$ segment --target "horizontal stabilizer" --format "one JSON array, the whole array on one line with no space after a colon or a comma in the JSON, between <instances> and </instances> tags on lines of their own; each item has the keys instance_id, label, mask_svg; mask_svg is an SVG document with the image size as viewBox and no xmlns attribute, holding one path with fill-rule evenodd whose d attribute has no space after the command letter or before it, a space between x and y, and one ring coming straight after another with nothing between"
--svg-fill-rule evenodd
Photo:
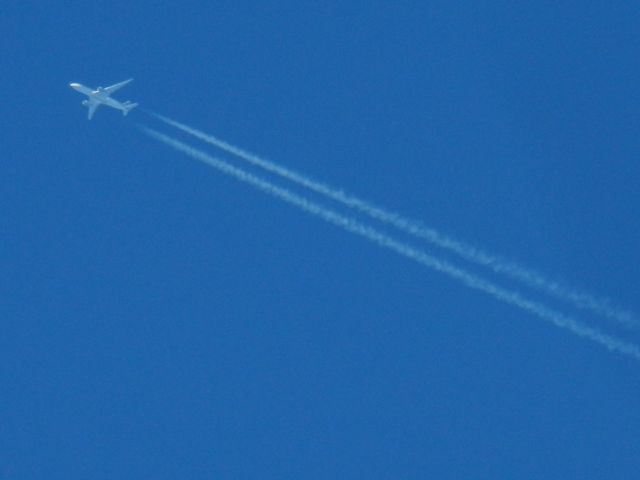
<instances>
[{"instance_id":1,"label":"horizontal stabilizer","mask_svg":"<svg viewBox=\"0 0 640 480\"><path fill-rule=\"evenodd\" d=\"M123 104L123 115L126 116L128 112L137 106L138 106L138 103L132 103L128 101Z\"/></svg>"}]
</instances>

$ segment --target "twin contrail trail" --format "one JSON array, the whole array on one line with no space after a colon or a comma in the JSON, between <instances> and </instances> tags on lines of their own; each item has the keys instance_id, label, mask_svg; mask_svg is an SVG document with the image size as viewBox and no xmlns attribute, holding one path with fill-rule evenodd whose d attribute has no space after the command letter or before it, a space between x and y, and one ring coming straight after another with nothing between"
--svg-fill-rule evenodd
<instances>
[{"instance_id":1,"label":"twin contrail trail","mask_svg":"<svg viewBox=\"0 0 640 480\"><path fill-rule=\"evenodd\" d=\"M572 318L561 314L539 303L529 300L517 292L500 287L487 280L472 274L445 261L399 241L369 226L339 213L232 165L175 139L144 126L140 126L141 131L153 138L231 177L235 178L323 220L380 246L395 252L419 264L444 274L471 288L485 293L500 301L517 307L576 335L593 341L609 349L640 360L640 347L634 344L604 333Z\"/></svg>"},{"instance_id":2,"label":"twin contrail trail","mask_svg":"<svg viewBox=\"0 0 640 480\"><path fill-rule=\"evenodd\" d=\"M504 275L556 298L570 303L579 308L593 312L627 327L640 327L640 320L633 313L613 308L607 299L598 298L548 279L532 270L447 236L432 228L425 227L419 222L402 216L320 182L232 145L216 137L156 113L150 113L156 118L182 131L232 154L254 165L358 211L408 234L454 253L468 261L487 267L497 273Z\"/></svg>"}]
</instances>

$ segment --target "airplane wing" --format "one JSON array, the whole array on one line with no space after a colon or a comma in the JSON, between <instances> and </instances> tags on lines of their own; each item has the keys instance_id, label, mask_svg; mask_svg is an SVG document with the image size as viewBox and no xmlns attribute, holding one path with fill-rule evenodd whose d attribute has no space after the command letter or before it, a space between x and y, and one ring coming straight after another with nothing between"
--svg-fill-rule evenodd
<instances>
[{"instance_id":1,"label":"airplane wing","mask_svg":"<svg viewBox=\"0 0 640 480\"><path fill-rule=\"evenodd\" d=\"M110 95L117 90L121 88L131 82L134 79L129 79L124 81L102 89L103 91L109 95Z\"/></svg>"},{"instance_id":2,"label":"airplane wing","mask_svg":"<svg viewBox=\"0 0 640 480\"><path fill-rule=\"evenodd\" d=\"M89 101L87 105L88 111L88 119L91 120L93 116L95 111L98 107L100 104L100 102L94 101Z\"/></svg>"}]
</instances>

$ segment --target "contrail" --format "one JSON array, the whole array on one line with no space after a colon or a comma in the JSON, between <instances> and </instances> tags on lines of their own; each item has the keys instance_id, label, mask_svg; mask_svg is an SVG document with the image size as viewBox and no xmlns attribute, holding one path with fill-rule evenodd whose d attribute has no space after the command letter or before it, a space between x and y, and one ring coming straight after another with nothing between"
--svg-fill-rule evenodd
<instances>
[{"instance_id":1,"label":"contrail","mask_svg":"<svg viewBox=\"0 0 640 480\"><path fill-rule=\"evenodd\" d=\"M156 113L149 112L154 117L201 140L213 145L265 170L280 176L380 221L456 254L468 261L481 265L563 301L568 302L579 308L590 311L628 327L640 327L640 320L633 313L614 308L606 298L598 298L548 279L540 274L522 266L447 236L431 228L425 227L419 222L389 211L332 187L234 146L216 137Z\"/></svg>"},{"instance_id":2,"label":"contrail","mask_svg":"<svg viewBox=\"0 0 640 480\"><path fill-rule=\"evenodd\" d=\"M444 274L471 288L488 294L498 300L517 307L576 335L593 341L609 349L640 360L640 348L634 344L604 333L548 308L541 304L527 299L515 291L507 290L420 250L416 249L351 218L342 215L321 205L207 154L175 139L143 126L138 126L143 133L221 172L282 200L310 214L320 218L349 232L362 237L375 244L393 251L422 265Z\"/></svg>"}]
</instances>

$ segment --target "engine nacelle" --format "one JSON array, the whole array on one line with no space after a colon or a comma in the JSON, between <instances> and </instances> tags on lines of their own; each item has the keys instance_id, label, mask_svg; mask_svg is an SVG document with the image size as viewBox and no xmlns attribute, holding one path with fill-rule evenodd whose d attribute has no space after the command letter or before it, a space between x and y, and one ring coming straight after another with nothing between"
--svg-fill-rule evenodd
<instances>
[{"instance_id":1,"label":"engine nacelle","mask_svg":"<svg viewBox=\"0 0 640 480\"><path fill-rule=\"evenodd\" d=\"M84 100L81 102L83 106L88 106L89 102L88 100Z\"/></svg>"}]
</instances>

